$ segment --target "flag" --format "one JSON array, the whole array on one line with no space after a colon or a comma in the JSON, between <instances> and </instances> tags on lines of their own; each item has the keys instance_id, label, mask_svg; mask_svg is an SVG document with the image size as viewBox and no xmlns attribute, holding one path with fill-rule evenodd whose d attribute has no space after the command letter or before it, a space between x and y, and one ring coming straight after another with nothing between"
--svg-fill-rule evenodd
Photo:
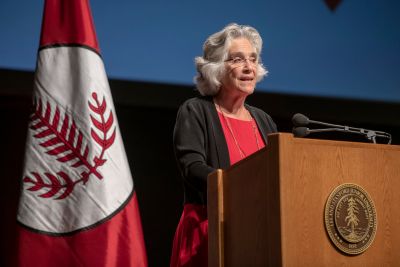
<instances>
[{"instance_id":1,"label":"flag","mask_svg":"<svg viewBox=\"0 0 400 267\"><path fill-rule=\"evenodd\" d=\"M74 266L124 266L147 266L147 261L136 194L120 132L113 102L101 56L88 1L84 0L45 0L41 36L34 82L32 115L29 122L18 216L18 258L19 266Z\"/></svg>"}]
</instances>

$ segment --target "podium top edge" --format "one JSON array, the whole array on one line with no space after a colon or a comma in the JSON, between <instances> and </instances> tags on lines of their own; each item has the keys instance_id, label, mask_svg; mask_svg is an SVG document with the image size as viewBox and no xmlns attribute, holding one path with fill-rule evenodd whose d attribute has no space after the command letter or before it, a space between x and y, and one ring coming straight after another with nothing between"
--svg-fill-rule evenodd
<instances>
[{"instance_id":1,"label":"podium top edge","mask_svg":"<svg viewBox=\"0 0 400 267\"><path fill-rule=\"evenodd\" d=\"M279 133L268 134L269 143L278 143L284 140L292 142L301 143L305 144L306 143L314 145L323 145L353 147L373 149L396 150L400 150L400 146L398 145L380 144L376 144L364 142L342 141L337 140L317 139L301 137L294 137L293 133L281 132L277 132Z\"/></svg>"}]
</instances>

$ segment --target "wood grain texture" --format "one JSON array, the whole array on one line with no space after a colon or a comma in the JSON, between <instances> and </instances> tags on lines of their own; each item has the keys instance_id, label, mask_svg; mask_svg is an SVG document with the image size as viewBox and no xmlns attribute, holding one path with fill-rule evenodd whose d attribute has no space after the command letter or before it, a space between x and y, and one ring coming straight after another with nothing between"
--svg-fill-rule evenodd
<instances>
[{"instance_id":1,"label":"wood grain texture","mask_svg":"<svg viewBox=\"0 0 400 267\"><path fill-rule=\"evenodd\" d=\"M224 190L223 181L224 176L223 174L223 170L219 169L209 175L207 183L208 183L208 191L207 198L208 204L207 206L209 222L209 227L208 231L209 237L209 244L208 249L209 253L208 258L208 266L213 267L224 267L225 262L224 259L224 202L223 188Z\"/></svg>"},{"instance_id":2,"label":"wood grain texture","mask_svg":"<svg viewBox=\"0 0 400 267\"><path fill-rule=\"evenodd\" d=\"M275 134L270 136L269 146L223 172L224 218L224 236L225 266L400 266L400 255L397 251L400 246L400 172L400 147L394 146L292 138L292 134ZM325 204L331 192L342 183L354 183L364 188L373 200L377 214L377 230L374 242L364 253L356 256L348 256L337 250L328 237L324 224L324 212ZM209 228L213 227L212 213L209 213ZM214 246L210 242L210 250Z\"/></svg>"},{"instance_id":3,"label":"wood grain texture","mask_svg":"<svg viewBox=\"0 0 400 267\"><path fill-rule=\"evenodd\" d=\"M400 254L396 252L396 247L400 247L400 230L398 223L400 219L400 194L396 193L400 188L400 150L398 146L378 145L359 143L327 141L293 138L289 135L279 135L276 140L280 145L280 164L282 232L283 256L285 266L315 265L318 259L318 266L398 266L400 262ZM338 186L344 183L353 183L361 186L366 190L374 202L377 214L378 225L374 242L363 254L356 256L348 256L338 251L331 242L326 232L323 219L325 204L330 193Z\"/></svg>"}]
</instances>

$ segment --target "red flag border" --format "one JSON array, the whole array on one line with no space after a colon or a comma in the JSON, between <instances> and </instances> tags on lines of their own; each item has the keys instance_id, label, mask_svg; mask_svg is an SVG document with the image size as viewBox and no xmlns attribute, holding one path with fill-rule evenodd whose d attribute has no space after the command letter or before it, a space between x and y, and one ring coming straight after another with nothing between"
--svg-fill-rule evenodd
<instances>
[{"instance_id":1,"label":"red flag border","mask_svg":"<svg viewBox=\"0 0 400 267\"><path fill-rule=\"evenodd\" d=\"M72 236L73 235L81 232L90 230L97 227L113 218L115 216L124 209L126 205L130 202L134 195L135 191L133 188L131 192L129 195L126 200L122 203L120 207L113 212L111 214L97 222L88 226L86 226L82 228L68 232L58 233L49 232L36 229L26 225L17 219L17 224L26 229L32 232L45 235L56 237Z\"/></svg>"},{"instance_id":2,"label":"red flag border","mask_svg":"<svg viewBox=\"0 0 400 267\"><path fill-rule=\"evenodd\" d=\"M99 51L90 46L85 45L77 43L53 43L55 44L51 44L42 46L39 47L38 52L39 52L42 50L54 48L65 47L77 47L87 49L95 53L102 59L102 57Z\"/></svg>"}]
</instances>

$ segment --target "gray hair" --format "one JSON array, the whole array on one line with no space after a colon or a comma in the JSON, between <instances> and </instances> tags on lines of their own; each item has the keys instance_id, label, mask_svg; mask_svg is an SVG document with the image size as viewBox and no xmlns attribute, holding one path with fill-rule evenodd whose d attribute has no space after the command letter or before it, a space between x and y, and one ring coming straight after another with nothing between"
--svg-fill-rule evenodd
<instances>
[{"instance_id":1,"label":"gray hair","mask_svg":"<svg viewBox=\"0 0 400 267\"><path fill-rule=\"evenodd\" d=\"M194 81L201 95L206 95L211 96L215 95L219 92L221 85L221 80L225 71L224 61L228 59L228 53L231 41L238 38L244 38L248 39L255 49L258 56L260 56L262 48L262 38L256 29L250 26L236 24L236 22L228 25L220 31L211 35L205 42L203 46L203 57L195 57L195 63L198 74L194 77ZM263 78L268 72L264 67L260 59L257 65L257 82L263 79Z\"/></svg>"}]
</instances>

